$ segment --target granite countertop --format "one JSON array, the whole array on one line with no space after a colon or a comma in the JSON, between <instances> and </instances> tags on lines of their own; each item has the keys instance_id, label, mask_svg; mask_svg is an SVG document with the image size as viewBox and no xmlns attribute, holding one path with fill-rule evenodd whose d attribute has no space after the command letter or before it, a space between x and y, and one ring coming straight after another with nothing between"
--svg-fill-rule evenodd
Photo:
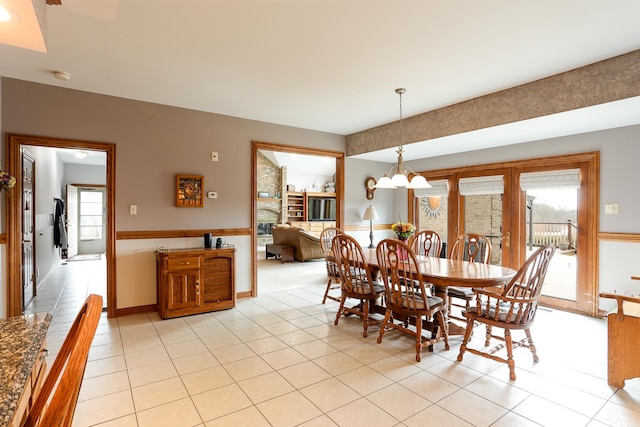
<instances>
[{"instance_id":1,"label":"granite countertop","mask_svg":"<svg viewBox=\"0 0 640 427\"><path fill-rule=\"evenodd\" d=\"M18 401L25 387L26 382L30 380L30 376L37 357L45 339L52 317L50 313L41 313L7 318L0 321L0 396L1 400L0 407L0 426L9 425L15 412Z\"/></svg>"}]
</instances>

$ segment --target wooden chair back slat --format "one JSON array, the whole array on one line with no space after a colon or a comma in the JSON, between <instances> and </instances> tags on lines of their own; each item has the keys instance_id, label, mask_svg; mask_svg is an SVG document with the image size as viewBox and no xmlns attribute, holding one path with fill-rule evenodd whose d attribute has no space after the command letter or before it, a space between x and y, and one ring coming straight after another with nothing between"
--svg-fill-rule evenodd
<instances>
[{"instance_id":1,"label":"wooden chair back slat","mask_svg":"<svg viewBox=\"0 0 640 427\"><path fill-rule=\"evenodd\" d=\"M474 262L489 263L492 249L490 241L486 236L475 233L468 233L458 236L452 247L451 252L450 259Z\"/></svg>"},{"instance_id":2,"label":"wooden chair back slat","mask_svg":"<svg viewBox=\"0 0 640 427\"><path fill-rule=\"evenodd\" d=\"M435 257L439 257L442 249L442 240L438 233L432 230L423 230L415 235L410 242L411 250L417 255Z\"/></svg>"},{"instance_id":3,"label":"wooden chair back slat","mask_svg":"<svg viewBox=\"0 0 640 427\"><path fill-rule=\"evenodd\" d=\"M361 247L357 241L351 236L344 234L337 234L333 240L333 251L338 267L343 289L347 292L353 294L376 294L372 285L373 281Z\"/></svg>"}]
</instances>

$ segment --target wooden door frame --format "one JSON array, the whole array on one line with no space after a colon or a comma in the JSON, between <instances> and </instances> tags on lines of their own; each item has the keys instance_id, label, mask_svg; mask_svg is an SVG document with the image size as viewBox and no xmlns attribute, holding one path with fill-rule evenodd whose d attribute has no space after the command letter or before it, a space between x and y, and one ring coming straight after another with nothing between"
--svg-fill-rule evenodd
<instances>
[{"instance_id":1,"label":"wooden door frame","mask_svg":"<svg viewBox=\"0 0 640 427\"><path fill-rule=\"evenodd\" d=\"M345 155L343 152L310 148L257 141L252 141L252 160L251 181L252 185L251 212L251 232L252 258L251 262L252 268L252 283L250 295L241 295L255 297L258 295L257 282L257 187L257 175L258 151L260 150L290 153L313 156L334 157L336 164L335 172L336 204L336 227L344 229L344 197Z\"/></svg>"},{"instance_id":2,"label":"wooden door frame","mask_svg":"<svg viewBox=\"0 0 640 427\"><path fill-rule=\"evenodd\" d=\"M587 314L591 316L598 316L599 270L599 252L598 241L600 190L600 153L595 151L581 153L479 165L420 172L426 179L449 179L448 236L455 234L459 212L457 188L453 188L460 174L477 173L489 174L504 168L513 168L511 175L512 200L509 207L511 239L510 261L503 264L512 268L519 268L526 258L525 236L526 232L525 192L521 190L516 193L514 189L519 188L520 174L526 172L579 168L581 172L581 186L579 190L578 221L581 259L587 261L578 263L577 280L581 285L584 295L576 295L576 301L563 303L557 299L552 300L548 297L541 298L541 302L554 307ZM415 213L416 205L412 190L410 191L408 203L408 212ZM507 224L503 224L506 230Z\"/></svg>"},{"instance_id":3,"label":"wooden door frame","mask_svg":"<svg viewBox=\"0 0 640 427\"><path fill-rule=\"evenodd\" d=\"M32 205L31 206L31 216L32 232L31 230L32 245L31 249L32 253L31 280L32 280L31 288L31 293L32 299L36 296L37 292L36 267L37 267L37 248L35 236L35 230L36 196L36 169L37 171L36 158L30 152L21 147L20 152L20 161L21 165L20 170L23 171L24 162L25 158L32 163L31 196ZM25 206L21 204L20 218L23 218L24 211L21 209ZM21 301L21 306L24 310L25 301L22 296ZM20 176L22 185L24 183L22 173ZM23 236L23 231L21 227L20 235ZM21 253L24 254L22 244L21 246ZM23 274L21 273L22 282L24 278ZM20 189L22 193L23 188L21 185ZM24 266L21 265L21 271Z\"/></svg>"},{"instance_id":4,"label":"wooden door frame","mask_svg":"<svg viewBox=\"0 0 640 427\"><path fill-rule=\"evenodd\" d=\"M116 300L115 271L116 267L115 252L116 237L115 230L115 144L98 142L13 134L7 134L6 144L7 170L12 171L16 178L16 185L13 191L7 192L7 224L6 228L7 242L6 284L7 316L17 316L22 314L21 273L22 262L21 249L21 221L20 216L22 201L22 187L21 146L36 146L52 148L79 149L101 151L106 153L107 222L106 263L107 301L107 311L108 317L116 317Z\"/></svg>"}]
</instances>

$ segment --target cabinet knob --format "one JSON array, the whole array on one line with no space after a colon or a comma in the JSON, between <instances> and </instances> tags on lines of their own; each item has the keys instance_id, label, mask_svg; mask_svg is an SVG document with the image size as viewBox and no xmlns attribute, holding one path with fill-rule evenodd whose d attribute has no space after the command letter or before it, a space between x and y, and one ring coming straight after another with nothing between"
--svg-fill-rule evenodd
<instances>
[{"instance_id":1,"label":"cabinet knob","mask_svg":"<svg viewBox=\"0 0 640 427\"><path fill-rule=\"evenodd\" d=\"M179 264L184 265L188 265L191 263L187 261L188 262L182 262Z\"/></svg>"}]
</instances>

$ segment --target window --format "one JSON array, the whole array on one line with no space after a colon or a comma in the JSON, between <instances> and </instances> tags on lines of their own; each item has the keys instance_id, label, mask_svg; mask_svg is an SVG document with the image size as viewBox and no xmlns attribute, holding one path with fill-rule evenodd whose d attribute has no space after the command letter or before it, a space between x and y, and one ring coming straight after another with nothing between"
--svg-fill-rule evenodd
<instances>
[{"instance_id":1,"label":"window","mask_svg":"<svg viewBox=\"0 0 640 427\"><path fill-rule=\"evenodd\" d=\"M79 230L80 236L80 240L98 240L103 238L103 195L101 191L80 190L80 225Z\"/></svg>"}]
</instances>

